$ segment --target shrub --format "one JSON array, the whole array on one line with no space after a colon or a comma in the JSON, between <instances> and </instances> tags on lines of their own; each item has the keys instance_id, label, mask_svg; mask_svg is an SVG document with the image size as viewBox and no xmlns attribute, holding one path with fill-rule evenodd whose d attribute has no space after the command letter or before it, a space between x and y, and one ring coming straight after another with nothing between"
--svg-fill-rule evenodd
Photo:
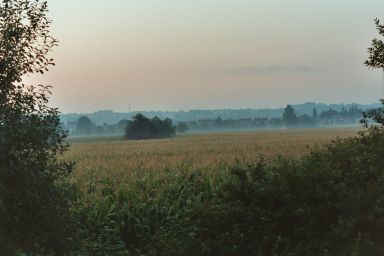
<instances>
[{"instance_id":1,"label":"shrub","mask_svg":"<svg viewBox=\"0 0 384 256\"><path fill-rule=\"evenodd\" d=\"M313 149L309 155L297 160L278 158L268 163L264 158L251 165L240 164L232 169L230 179L225 185L221 194L210 207L201 211L201 239L206 242L212 255L380 255L384 253L382 246L384 234L384 131L379 129L371 129L353 138L335 140L324 149Z\"/></svg>"}]
</instances>

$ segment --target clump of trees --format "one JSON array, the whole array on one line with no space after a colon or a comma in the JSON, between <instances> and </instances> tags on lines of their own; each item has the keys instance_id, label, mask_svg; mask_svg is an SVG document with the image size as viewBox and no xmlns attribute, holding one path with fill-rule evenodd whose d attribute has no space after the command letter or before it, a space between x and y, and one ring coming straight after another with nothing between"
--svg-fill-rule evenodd
<instances>
[{"instance_id":1,"label":"clump of trees","mask_svg":"<svg viewBox=\"0 0 384 256\"><path fill-rule=\"evenodd\" d=\"M151 118L153 119L148 118L141 114L136 114L132 120L128 122L128 127L127 125L125 136L127 139L134 140L153 139L168 138L174 136L176 131L176 127L173 124L171 119L167 118L163 120L157 117Z\"/></svg>"},{"instance_id":2,"label":"clump of trees","mask_svg":"<svg viewBox=\"0 0 384 256\"><path fill-rule=\"evenodd\" d=\"M96 127L90 119L89 117L85 116L81 116L78 120L76 126L76 134L81 135L90 135L94 133L96 129L95 129Z\"/></svg>"},{"instance_id":3,"label":"clump of trees","mask_svg":"<svg viewBox=\"0 0 384 256\"><path fill-rule=\"evenodd\" d=\"M47 2L38 0L31 1L25 0L0 0L0 7L0 255L46 255L55 254L62 255L69 250L74 232L70 232L71 222L69 208L72 197L72 190L66 178L72 170L72 163L64 162L58 157L68 148L64 141L66 134L60 127L59 113L57 109L48 106L49 86L37 86L24 83L22 78L28 75L45 73L54 63L48 56L51 51L57 44L57 40L50 36L49 30L51 22L47 17Z\"/></svg>"},{"instance_id":4,"label":"clump of trees","mask_svg":"<svg viewBox=\"0 0 384 256\"><path fill-rule=\"evenodd\" d=\"M286 105L288 106L284 109L283 116L283 120L285 125L289 127L292 126L296 126L298 123L298 119L294 110L292 106L290 105Z\"/></svg>"}]
</instances>

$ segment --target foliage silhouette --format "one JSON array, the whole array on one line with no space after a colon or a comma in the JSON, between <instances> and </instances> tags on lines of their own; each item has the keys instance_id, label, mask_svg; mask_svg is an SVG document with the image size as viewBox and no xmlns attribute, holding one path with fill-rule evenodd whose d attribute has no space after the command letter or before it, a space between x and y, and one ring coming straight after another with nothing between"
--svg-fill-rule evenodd
<instances>
[{"instance_id":1,"label":"foliage silhouette","mask_svg":"<svg viewBox=\"0 0 384 256\"><path fill-rule=\"evenodd\" d=\"M369 53L368 59L363 63L369 67L374 68L383 69L384 71L384 42L380 39L374 38L371 43L372 45L368 49L368 55ZM380 19L375 19L375 24L380 36L384 36L384 25L380 23Z\"/></svg>"},{"instance_id":2,"label":"foliage silhouette","mask_svg":"<svg viewBox=\"0 0 384 256\"><path fill-rule=\"evenodd\" d=\"M287 105L287 106L284 110L283 116L283 120L285 124L285 125L290 126L294 126L298 124L298 119L294 111L294 110L291 105Z\"/></svg>"},{"instance_id":3,"label":"foliage silhouette","mask_svg":"<svg viewBox=\"0 0 384 256\"><path fill-rule=\"evenodd\" d=\"M85 116L81 116L78 120L77 122L76 129L76 133L80 135L89 135L93 133L95 129L95 126L89 118L90 117Z\"/></svg>"},{"instance_id":4,"label":"foliage silhouette","mask_svg":"<svg viewBox=\"0 0 384 256\"><path fill-rule=\"evenodd\" d=\"M384 72L384 42L381 40L376 38L372 40L372 44L370 48L368 48L368 52L369 56L367 60L363 63L371 68L382 69ZM376 109L370 110L364 113L364 117L360 122L366 127L371 127L373 128L379 126L384 127L384 108L379 108L381 109ZM376 27L379 33L383 37L384 35L384 25L380 23L380 19L375 19ZM384 105L384 98L379 101Z\"/></svg>"},{"instance_id":5,"label":"foliage silhouette","mask_svg":"<svg viewBox=\"0 0 384 256\"><path fill-rule=\"evenodd\" d=\"M125 138L133 140L153 139L168 138L174 136L176 129L173 125L171 119L162 120L157 117L150 119L141 114L138 114L133 117L133 120L129 121L126 131Z\"/></svg>"},{"instance_id":6,"label":"foliage silhouette","mask_svg":"<svg viewBox=\"0 0 384 256\"><path fill-rule=\"evenodd\" d=\"M39 0L30 1L26 0L0 0L0 7L0 228L0 255L12 255L23 252L31 255L55 253L62 254L67 251L71 243L69 203L72 197L70 186L65 179L72 169L72 163L59 161L58 156L67 149L67 145L64 141L66 134L60 127L59 113L57 109L48 106L50 87L41 85L37 86L24 84L22 79L25 75L36 74L44 74L50 66L54 65L53 60L48 58L49 53L57 44L57 40L50 36L49 31L51 21L46 17L48 9L47 3Z\"/></svg>"}]
</instances>

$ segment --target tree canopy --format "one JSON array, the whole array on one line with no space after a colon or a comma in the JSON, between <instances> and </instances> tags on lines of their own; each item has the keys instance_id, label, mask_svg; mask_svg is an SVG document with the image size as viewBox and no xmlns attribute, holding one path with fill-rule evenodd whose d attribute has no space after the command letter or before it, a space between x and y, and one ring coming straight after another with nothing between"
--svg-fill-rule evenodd
<instances>
[{"instance_id":1,"label":"tree canopy","mask_svg":"<svg viewBox=\"0 0 384 256\"><path fill-rule=\"evenodd\" d=\"M384 43L381 39L374 38L371 43L371 47L368 48L368 55L369 53L368 59L363 63L367 66L371 68L382 69L384 72ZM379 109L375 109L368 111L364 113L364 117L360 122L367 128L372 122L374 126L384 126L384 108ZM376 27L379 33L379 35L384 36L384 26L379 19L375 19ZM380 101L384 106L384 99L380 99Z\"/></svg>"},{"instance_id":2,"label":"tree canopy","mask_svg":"<svg viewBox=\"0 0 384 256\"><path fill-rule=\"evenodd\" d=\"M89 117L86 116L82 116L78 119L76 127L76 132L81 135L88 135L92 134L95 128L95 126L92 122Z\"/></svg>"},{"instance_id":3,"label":"tree canopy","mask_svg":"<svg viewBox=\"0 0 384 256\"><path fill-rule=\"evenodd\" d=\"M384 70L384 42L380 39L374 38L371 43L371 47L368 48L368 52L369 54L368 59L363 63L368 66L372 68L379 68ZM384 35L384 25L380 23L380 19L375 19L375 21L376 27L379 33L383 38Z\"/></svg>"},{"instance_id":4,"label":"tree canopy","mask_svg":"<svg viewBox=\"0 0 384 256\"><path fill-rule=\"evenodd\" d=\"M148 118L141 114L138 114L133 117L133 120L129 121L126 131L126 138L134 140L149 139L153 139L166 138L171 137L175 135L176 127L172 124L172 120L167 118L163 120L157 117L151 118L153 119Z\"/></svg>"},{"instance_id":5,"label":"tree canopy","mask_svg":"<svg viewBox=\"0 0 384 256\"><path fill-rule=\"evenodd\" d=\"M288 106L284 109L283 118L285 125L289 126L293 126L297 125L298 121L298 119L292 106L290 105L286 105Z\"/></svg>"},{"instance_id":6,"label":"tree canopy","mask_svg":"<svg viewBox=\"0 0 384 256\"><path fill-rule=\"evenodd\" d=\"M44 74L54 63L48 56L51 51L57 44L57 40L50 35L49 30L51 22L47 16L48 9L46 1L34 0L0 0L0 228L0 255L13 255L17 253L48 254L52 252L62 254L67 250L70 243L70 235L67 231L69 226L69 214L70 190L65 178L72 170L72 164L59 160L58 156L68 148L64 141L66 134L60 127L59 113L57 109L48 106L50 91L50 86L24 84L22 77L27 75L36 74Z\"/></svg>"}]
</instances>

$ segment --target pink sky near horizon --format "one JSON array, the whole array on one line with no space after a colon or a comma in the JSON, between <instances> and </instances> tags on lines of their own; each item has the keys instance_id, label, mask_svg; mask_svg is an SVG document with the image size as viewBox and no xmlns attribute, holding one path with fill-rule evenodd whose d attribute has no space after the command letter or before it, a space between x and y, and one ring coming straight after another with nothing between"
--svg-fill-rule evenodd
<instances>
[{"instance_id":1,"label":"pink sky near horizon","mask_svg":"<svg viewBox=\"0 0 384 256\"><path fill-rule=\"evenodd\" d=\"M91 112L102 109L111 109L117 111L128 111L128 106L132 105L132 110L162 110L277 107L309 101L331 103L375 103L383 94L384 79L380 71L370 70L363 65L371 39L378 36L373 21L375 17L384 17L384 1L342 1L266 0L255 1L247 0L187 0L183 1L169 0L117 0L111 1L91 0L49 0L50 16L53 21L52 34L59 39L60 44L53 54L57 66L44 76L27 78L36 83L47 83L53 85L52 105L59 107L62 112Z\"/></svg>"}]
</instances>

